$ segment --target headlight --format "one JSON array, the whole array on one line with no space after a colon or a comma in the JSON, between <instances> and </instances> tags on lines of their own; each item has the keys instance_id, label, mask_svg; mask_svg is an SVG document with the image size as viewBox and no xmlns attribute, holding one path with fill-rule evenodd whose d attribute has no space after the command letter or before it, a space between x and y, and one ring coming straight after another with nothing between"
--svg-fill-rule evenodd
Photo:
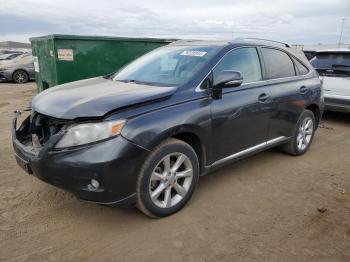
<instances>
[{"instance_id":1,"label":"headlight","mask_svg":"<svg viewBox=\"0 0 350 262\"><path fill-rule=\"evenodd\" d=\"M119 120L117 121L111 121L92 123L80 124L69 127L64 135L58 142L55 146L55 148L63 148L76 146L90 143L106 139L115 136L119 135L126 121L124 120Z\"/></svg>"}]
</instances>

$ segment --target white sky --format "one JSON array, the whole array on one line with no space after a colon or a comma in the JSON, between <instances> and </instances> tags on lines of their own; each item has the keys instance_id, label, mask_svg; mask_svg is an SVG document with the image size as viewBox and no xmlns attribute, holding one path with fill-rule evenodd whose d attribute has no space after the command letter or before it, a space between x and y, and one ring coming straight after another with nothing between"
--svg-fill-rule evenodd
<instances>
[{"instance_id":1,"label":"white sky","mask_svg":"<svg viewBox=\"0 0 350 262\"><path fill-rule=\"evenodd\" d=\"M103 0L99 1L81 0L0 0L0 41L10 40L27 42L29 37L55 33L68 34L97 35L174 38L219 39L230 39L234 37L249 37L266 38L298 44L337 43L339 38L341 22L341 18L346 18L342 42L350 43L350 0L295 0L291 1L225 0L174 0L170 1L164 0Z\"/></svg>"}]
</instances>

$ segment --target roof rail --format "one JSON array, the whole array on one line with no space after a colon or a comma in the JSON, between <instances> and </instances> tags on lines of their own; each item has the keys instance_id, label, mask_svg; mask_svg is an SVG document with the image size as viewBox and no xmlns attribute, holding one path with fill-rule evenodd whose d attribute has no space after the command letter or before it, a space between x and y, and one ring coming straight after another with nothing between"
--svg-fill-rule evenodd
<instances>
[{"instance_id":1,"label":"roof rail","mask_svg":"<svg viewBox=\"0 0 350 262\"><path fill-rule=\"evenodd\" d=\"M249 40L258 40L270 42L277 43L283 45L288 48L290 48L290 45L286 43L278 41L271 40L267 39L259 38L240 38L238 39Z\"/></svg>"}]
</instances>

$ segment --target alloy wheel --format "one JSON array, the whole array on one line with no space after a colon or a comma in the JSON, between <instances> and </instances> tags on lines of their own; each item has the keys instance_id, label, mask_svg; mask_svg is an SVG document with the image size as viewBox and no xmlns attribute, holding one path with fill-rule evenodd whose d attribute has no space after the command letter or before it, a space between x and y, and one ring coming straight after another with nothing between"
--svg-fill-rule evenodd
<instances>
[{"instance_id":1,"label":"alloy wheel","mask_svg":"<svg viewBox=\"0 0 350 262\"><path fill-rule=\"evenodd\" d=\"M17 71L16 73L15 71L14 77L14 81L17 83L26 83L28 80L28 76L26 72L22 71Z\"/></svg>"},{"instance_id":2,"label":"alloy wheel","mask_svg":"<svg viewBox=\"0 0 350 262\"><path fill-rule=\"evenodd\" d=\"M151 177L150 176L149 191L150 197L152 201L157 207L164 208L170 208L174 206L180 202L187 194L190 189L192 183L193 177L193 169L192 164L190 160L185 154L181 153L172 153L165 156L157 165L153 171Z\"/></svg>"},{"instance_id":3,"label":"alloy wheel","mask_svg":"<svg viewBox=\"0 0 350 262\"><path fill-rule=\"evenodd\" d=\"M299 128L299 132L297 138L297 146L300 151L301 151L305 150L308 146L312 138L314 126L313 121L311 117L306 117L302 122Z\"/></svg>"}]
</instances>

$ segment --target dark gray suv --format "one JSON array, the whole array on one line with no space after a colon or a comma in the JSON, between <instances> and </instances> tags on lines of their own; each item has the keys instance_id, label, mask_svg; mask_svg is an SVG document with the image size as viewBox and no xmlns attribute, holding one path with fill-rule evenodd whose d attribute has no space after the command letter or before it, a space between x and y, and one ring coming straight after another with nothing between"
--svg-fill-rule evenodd
<instances>
[{"instance_id":1,"label":"dark gray suv","mask_svg":"<svg viewBox=\"0 0 350 262\"><path fill-rule=\"evenodd\" d=\"M279 146L292 155L301 155L308 151L323 111L323 96L319 77L305 57L284 44L260 40L237 40L232 42L180 41L155 50L135 60L113 75L79 81L47 89L33 99L31 113L17 130L16 126L18 111L13 123L13 144L18 164L27 172L46 182L70 191L81 199L109 205L136 205L145 214L158 217L167 216L181 209L190 198L200 176L228 163L272 147Z\"/></svg>"}]
</instances>

